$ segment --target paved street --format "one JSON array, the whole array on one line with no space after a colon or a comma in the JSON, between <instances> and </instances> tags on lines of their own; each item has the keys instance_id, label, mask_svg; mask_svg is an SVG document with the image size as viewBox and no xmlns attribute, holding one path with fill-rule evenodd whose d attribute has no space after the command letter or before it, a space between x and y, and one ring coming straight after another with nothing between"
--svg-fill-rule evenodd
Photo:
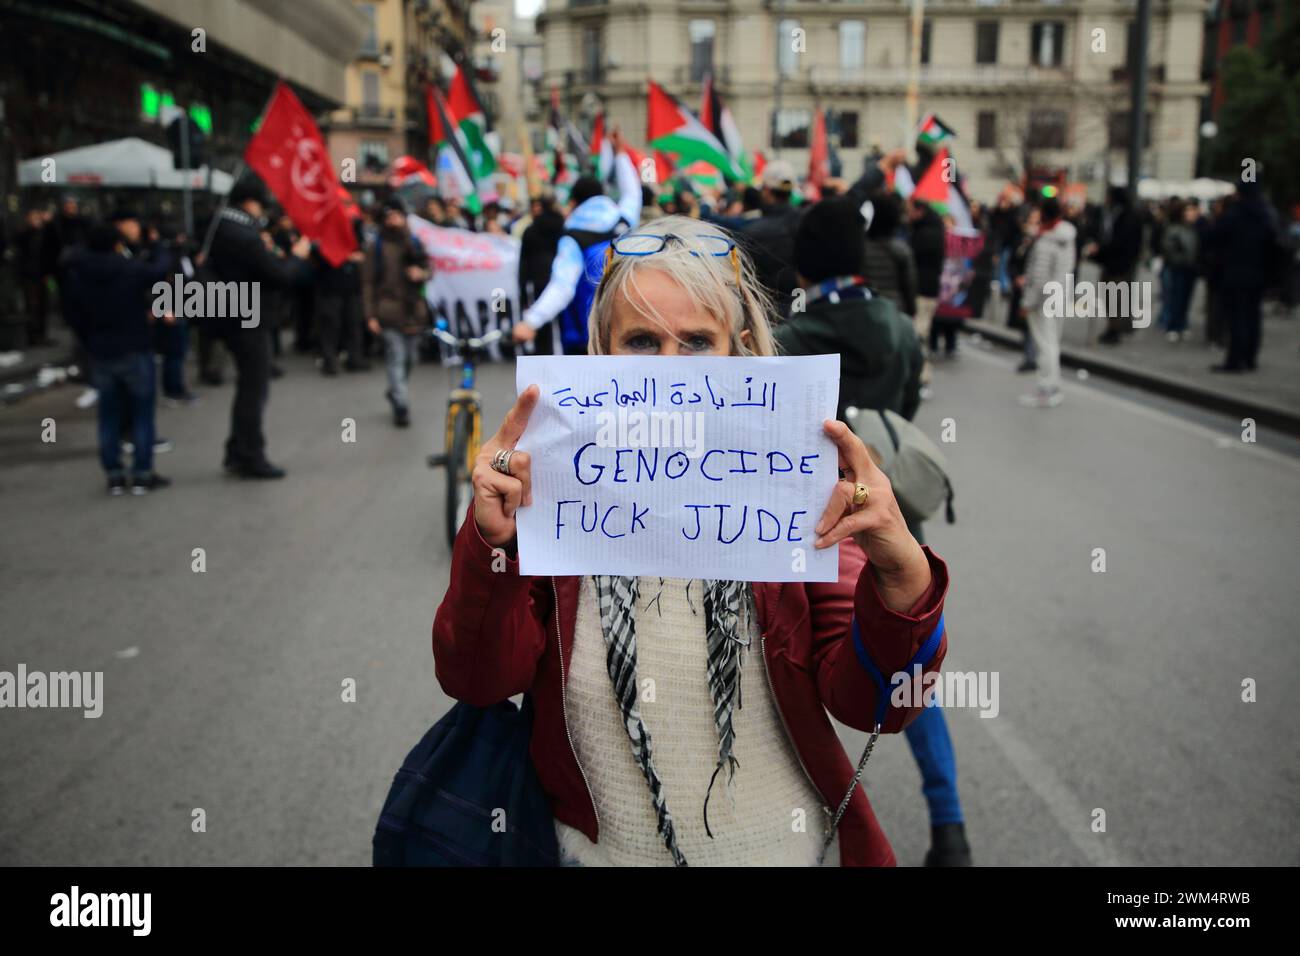
<instances>
[{"instance_id":1,"label":"paved street","mask_svg":"<svg viewBox=\"0 0 1300 956\"><path fill-rule=\"evenodd\" d=\"M3 508L0 668L104 670L105 712L98 721L58 710L0 710L0 864L367 864L373 825L393 772L409 748L449 704L435 684L428 631L447 579L440 478L423 463L439 435L447 373L424 365L414 381L415 427L398 432L388 424L381 371L326 381L294 358L274 388L268 424L273 459L290 469L288 481L254 485L225 478L218 468L231 388L205 390L199 407L159 411L159 431L177 444L157 465L176 487L147 498L106 498L94 452L94 412L75 409L76 387L56 388L0 412L0 498ZM949 711L973 849L979 864L1299 864L1300 716L1288 701L1300 671L1295 570L1300 528L1300 455L1282 439L1244 445L1232 421L1168 408L1157 400L1096 382L1066 382L1066 404L1051 412L1022 409L1014 399L1029 383L1011 372L1014 355L966 346L962 359L937 367L936 393L918 419L933 436L952 417L958 440L949 446L959 523L927 527L930 541L952 566L949 669L999 672L1000 714L987 720L973 710ZM917 773L902 736L883 740L867 771L868 789L902 864L919 864L929 839ZM491 428L509 405L514 370L497 366L482 373ZM1258 703L1241 702L1241 681L1258 680ZM55 418L58 442L42 444L40 422ZM357 420L356 444L340 441L343 418ZM206 549L206 573L191 571L193 548ZM207 832L191 832L193 809L206 810ZM357 680L356 703L340 699L344 679ZM1093 549L1106 549L1106 573L1092 572ZM1091 831L1095 808L1105 810L1106 833Z\"/></svg>"}]
</instances>

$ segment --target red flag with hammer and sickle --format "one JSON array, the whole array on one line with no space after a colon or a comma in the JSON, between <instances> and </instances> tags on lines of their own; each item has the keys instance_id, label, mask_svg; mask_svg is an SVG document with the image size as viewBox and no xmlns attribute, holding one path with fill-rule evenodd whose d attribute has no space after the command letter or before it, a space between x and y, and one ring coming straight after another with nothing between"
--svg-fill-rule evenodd
<instances>
[{"instance_id":1,"label":"red flag with hammer and sickle","mask_svg":"<svg viewBox=\"0 0 1300 956\"><path fill-rule=\"evenodd\" d=\"M316 243L322 256L334 266L340 265L357 246L350 218L338 194L339 187L323 137L310 114L288 86L280 81L260 125L245 152L245 161L264 181L301 233Z\"/></svg>"}]
</instances>

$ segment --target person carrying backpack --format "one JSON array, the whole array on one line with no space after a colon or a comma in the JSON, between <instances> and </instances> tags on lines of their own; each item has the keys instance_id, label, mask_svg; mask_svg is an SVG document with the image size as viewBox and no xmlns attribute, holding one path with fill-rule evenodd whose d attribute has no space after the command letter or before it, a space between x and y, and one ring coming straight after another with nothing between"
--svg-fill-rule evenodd
<instances>
[{"instance_id":1,"label":"person carrying backpack","mask_svg":"<svg viewBox=\"0 0 1300 956\"><path fill-rule=\"evenodd\" d=\"M804 214L794 238L793 255L800 284L807 297L806 306L773 330L781 353L794 355L841 354L841 374L838 419L847 422L846 408L888 410L910 419L919 407L923 358L919 336L912 324L887 297L873 294L860 273L866 252L865 224L856 198L819 202ZM955 755L941 707L925 707L904 731L921 775L931 821L931 847L925 859L926 866L970 866L971 857L956 780ZM923 541L920 522L908 520L908 530L919 541Z\"/></svg>"},{"instance_id":2,"label":"person carrying backpack","mask_svg":"<svg viewBox=\"0 0 1300 956\"><path fill-rule=\"evenodd\" d=\"M605 194L600 180L585 176L578 179L570 190L569 211L551 266L549 282L513 328L512 337L517 344L533 341L542 329L555 322L552 337L554 354L587 354L588 316L610 243L616 237L639 224L642 201L641 181L634 165L624 149L621 133L616 129L611 135L619 197L617 203Z\"/></svg>"}]
</instances>

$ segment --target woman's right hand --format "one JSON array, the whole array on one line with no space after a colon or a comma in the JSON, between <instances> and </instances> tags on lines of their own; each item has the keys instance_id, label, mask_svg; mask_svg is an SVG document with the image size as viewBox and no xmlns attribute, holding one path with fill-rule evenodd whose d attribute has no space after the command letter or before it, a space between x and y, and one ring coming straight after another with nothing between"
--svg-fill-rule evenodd
<instances>
[{"instance_id":1,"label":"woman's right hand","mask_svg":"<svg viewBox=\"0 0 1300 956\"><path fill-rule=\"evenodd\" d=\"M531 504L530 456L525 452L515 452L509 463L510 475L501 474L491 466L498 451L513 449L525 430L540 393L538 386L530 385L520 395L495 435L482 445L472 472L474 518L479 531L485 541L496 548L512 542L516 534L515 513L520 506Z\"/></svg>"}]
</instances>

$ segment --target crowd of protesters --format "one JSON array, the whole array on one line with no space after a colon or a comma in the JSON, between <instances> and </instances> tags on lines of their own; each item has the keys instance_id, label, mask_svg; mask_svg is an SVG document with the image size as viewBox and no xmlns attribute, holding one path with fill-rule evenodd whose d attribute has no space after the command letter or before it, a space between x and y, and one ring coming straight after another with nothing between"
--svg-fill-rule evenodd
<instances>
[{"instance_id":1,"label":"crowd of protesters","mask_svg":"<svg viewBox=\"0 0 1300 956\"><path fill-rule=\"evenodd\" d=\"M186 377L187 355L193 348L196 379L206 386L221 386L233 364L236 380L223 466L233 474L257 480L285 475L267 454L262 422L272 379L280 376L286 330L296 352L314 355L321 375L366 371L382 355L394 425L411 422L408 380L428 344L424 334L432 319L420 290L430 275L428 257L411 234L406 216L414 211L436 225L514 236L521 241L518 276L522 314L512 330L517 347L547 353L585 353L588 312L602 253L611 239L637 223L675 214L712 223L748 252L777 319L798 317L806 326L826 304L809 298L800 267L800 231L816 207L788 162L771 161L752 185L710 189L679 180L656 191L642 182L621 148L608 183L581 176L560 200L549 187L518 208L504 197L488 202L476 216L456 201L429 195L415 205L394 196L355 217L357 250L337 266L324 259L252 177L242 177L212 223L191 237L123 206L99 223L82 214L74 196L63 197L56 210L32 205L8 243L8 258L23 302L27 345L48 344L54 290L77 347L72 373L87 384L78 404L100 406L101 437L116 429L133 452L139 493L167 484L153 469L143 436L152 433L153 412L142 405L145 390L174 407L197 401ZM1205 205L1186 197L1139 205L1117 186L1098 205L1025 195L1008 185L989 208L970 201L971 222L983 237L983 250L974 262L973 315L1023 331L1025 348L1019 371L1037 373L1037 386L1021 402L1040 408L1060 404L1062 317L1048 307L1047 287L1076 280L1085 262L1094 264L1103 283L1133 282L1144 267L1158 275L1158 325L1172 347L1188 339L1190 307L1198 284L1204 285L1206 343L1226 351L1214 372L1249 373L1258 368L1263 297L1272 289L1291 310L1300 300L1300 209L1284 224L1256 183L1241 183L1234 194ZM916 395L906 400L908 411L931 394L932 362L956 357L960 320L943 315L940 288L952 218L891 189L887 172L905 159L900 151L868 160L868 171L885 169L884 176L828 180L819 187L821 201L843 200L862 222L860 263L850 274L909 320L921 349ZM189 279L261 284L261 314L256 327L153 313L149 288L177 271ZM1098 343L1119 349L1135 328L1132 310L1106 315ZM101 455L112 491L122 490L125 471L105 436ZM810 246L825 255L838 240L824 235ZM987 302L1005 305L1005 315L989 314ZM155 435L150 448L167 449L171 443Z\"/></svg>"},{"instance_id":2,"label":"crowd of protesters","mask_svg":"<svg viewBox=\"0 0 1300 956\"><path fill-rule=\"evenodd\" d=\"M434 224L518 237L520 306L510 337L518 348L560 354L627 351L626 342L591 342L591 314L612 315L600 294L607 264L656 250L627 251L625 236L640 237L661 252L676 240L703 256L733 249L747 327L723 354L841 355L840 421L848 422L850 406L913 417L932 389L932 363L957 357L960 324L940 306L953 219L892 188L905 152L873 155L857 180L831 179L807 197L789 163L770 161L752 186L711 190L680 183L658 193L643 184L615 132L615 167L608 183L586 175L569 184L563 200L544 190L521 209L502 197L473 214L456 202L429 196L415 205L394 195L354 217L357 250L333 264L274 205L257 179L243 176L210 220L189 237L122 206L101 221L82 216L72 196L55 213L33 206L12 241L12 258L25 302L27 341L37 347L48 340L51 288L79 349L75 366L88 387L82 405L98 405L100 458L110 494L147 494L170 484L154 467L154 456L171 445L155 431L156 403L187 407L198 399L186 381L189 350L199 382L214 389L225 384L230 364L235 378L223 466L246 480L284 477L269 453L263 420L288 330L295 351L314 356L321 376L366 372L381 354L394 427L411 423L410 376L425 349L432 316L421 290L432 275L431 257L411 233L408 216L415 212ZM972 264L971 314L1025 331L1021 370L1039 376L1023 404L1044 409L1061 403L1061 318L1048 303L1050 285L1072 281L1085 261L1095 263L1103 282L1131 282L1144 265L1159 270L1160 327L1172 347L1187 337L1189 308L1198 280L1206 283L1208 341L1227 350L1218 371L1244 374L1257 368L1262 296L1273 287L1293 306L1296 227L1287 230L1254 184L1244 183L1233 196L1206 207L1184 198L1142 207L1114 187L1099 206L1065 203L1055 196L1026 198L1009 186L991 207L969 203L971 222L984 241ZM941 708L923 708L904 729L921 775L932 827L928 865L970 864L951 742ZM177 274L201 282L258 286L261 311L250 324L235 316L206 316L192 323L184 308L160 309L152 289ZM698 280L702 296L729 273L677 258L677 283ZM1117 348L1133 330L1133 315L1108 315L1099 342ZM682 354L670 328L654 354ZM988 301L1006 302L1006 317L987 315ZM921 522L908 520L908 532L922 542ZM660 821L659 836L681 855Z\"/></svg>"}]
</instances>

